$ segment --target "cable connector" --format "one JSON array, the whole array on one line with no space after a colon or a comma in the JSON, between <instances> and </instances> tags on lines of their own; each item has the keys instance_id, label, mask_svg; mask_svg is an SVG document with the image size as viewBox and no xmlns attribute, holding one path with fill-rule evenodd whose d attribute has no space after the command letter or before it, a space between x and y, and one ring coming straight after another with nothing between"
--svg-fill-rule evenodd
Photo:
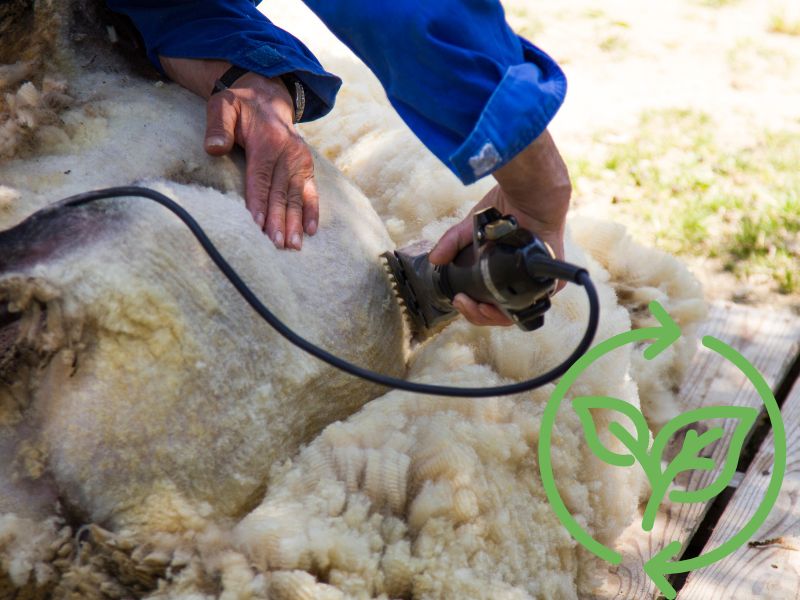
<instances>
[{"instance_id":1,"label":"cable connector","mask_svg":"<svg viewBox=\"0 0 800 600\"><path fill-rule=\"evenodd\" d=\"M525 262L528 274L533 278L552 278L571 282L581 284L582 274L588 275L587 269L542 254L537 252L525 252Z\"/></svg>"}]
</instances>

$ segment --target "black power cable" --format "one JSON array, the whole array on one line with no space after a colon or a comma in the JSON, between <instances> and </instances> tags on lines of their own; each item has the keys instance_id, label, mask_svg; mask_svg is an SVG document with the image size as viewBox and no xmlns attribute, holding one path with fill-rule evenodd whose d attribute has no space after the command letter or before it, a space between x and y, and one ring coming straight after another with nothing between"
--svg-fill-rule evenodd
<instances>
[{"instance_id":1,"label":"black power cable","mask_svg":"<svg viewBox=\"0 0 800 600\"><path fill-rule=\"evenodd\" d=\"M517 383L484 388L458 387L418 383L384 375L350 363L320 348L297 334L276 317L257 297L220 253L194 218L181 206L166 196L152 189L136 186L123 186L92 191L72 196L63 200L62 205L76 207L105 199L121 197L141 197L157 202L171 211L187 226L212 260L250 306L271 326L281 335L294 345L330 365L350 374L380 385L417 393L445 396L484 397L521 393L544 385L563 375L589 348L597 330L599 315L599 303L596 291L587 271L573 268L568 276L563 269L564 263L554 260L550 266L546 263L541 264L543 271L540 275L568 280L583 286L587 294L590 309L589 320L585 334L576 348L564 362L549 371L534 378Z\"/></svg>"}]
</instances>

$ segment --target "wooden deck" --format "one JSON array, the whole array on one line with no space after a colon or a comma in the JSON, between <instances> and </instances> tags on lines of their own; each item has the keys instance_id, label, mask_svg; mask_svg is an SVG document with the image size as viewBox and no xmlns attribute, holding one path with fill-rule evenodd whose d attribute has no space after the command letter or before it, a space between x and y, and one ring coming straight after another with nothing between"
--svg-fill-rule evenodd
<instances>
[{"instance_id":1,"label":"wooden deck","mask_svg":"<svg viewBox=\"0 0 800 600\"><path fill-rule=\"evenodd\" d=\"M732 346L757 368L771 387L781 408L787 439L787 467L779 498L767 520L745 546L718 562L687 574L668 576L670 583L678 592L677 600L742 600L752 598L775 600L800 600L800 377L800 317L786 313L776 313L730 304L716 304L702 333L711 335ZM772 433L767 422L757 422L745 445L736 475L728 488L715 499L705 504L674 504L665 499L653 531L642 532L640 519L626 530L616 548L624 556L622 565L610 566L606 582L591 598L595 600L624 599L651 600L662 596L643 571L643 564L668 544L678 540L682 545L681 560L707 553L735 535L752 516L763 497L772 472L774 450ZM749 381L737 368L706 348L700 348L681 392L690 408L708 405L731 405L755 407L764 413L762 401ZM718 471L694 471L682 485L687 489L702 489L716 479ZM727 447L727 437L714 448L712 456L720 466ZM734 424L725 422L726 432L730 433Z\"/></svg>"}]
</instances>

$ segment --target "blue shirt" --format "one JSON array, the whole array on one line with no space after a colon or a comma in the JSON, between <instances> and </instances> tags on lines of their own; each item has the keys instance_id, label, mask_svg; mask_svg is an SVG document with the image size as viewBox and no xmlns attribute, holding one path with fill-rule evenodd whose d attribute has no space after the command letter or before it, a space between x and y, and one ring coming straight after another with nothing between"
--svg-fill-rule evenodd
<instances>
[{"instance_id":1,"label":"blue shirt","mask_svg":"<svg viewBox=\"0 0 800 600\"><path fill-rule=\"evenodd\" d=\"M366 63L382 84L393 107L422 142L465 183L471 183L505 164L543 132L564 100L567 80L558 65L545 53L509 29L499 0L390 0L386 2L357 0L304 0L338 38ZM305 120L313 120L329 112L342 81L325 71L310 51L297 39L272 24L249 0L108 0L109 7L132 18L142 35L151 61L160 68L158 56L222 59L268 77L294 72L306 88Z\"/></svg>"}]
</instances>

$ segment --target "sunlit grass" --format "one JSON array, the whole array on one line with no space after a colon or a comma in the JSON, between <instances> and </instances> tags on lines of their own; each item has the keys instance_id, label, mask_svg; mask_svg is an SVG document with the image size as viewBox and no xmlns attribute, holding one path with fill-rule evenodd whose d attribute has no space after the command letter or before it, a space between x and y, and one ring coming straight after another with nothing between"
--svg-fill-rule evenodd
<instances>
[{"instance_id":1,"label":"sunlit grass","mask_svg":"<svg viewBox=\"0 0 800 600\"><path fill-rule=\"evenodd\" d=\"M788 133L766 133L743 149L731 149L717 141L714 122L708 114L685 110L645 112L631 139L610 141L599 135L596 142L605 148L602 158L591 161L584 158L571 164L579 195L581 181L613 196L616 206L643 234L665 250L684 256L719 258L723 267L743 279L759 274L768 276L777 292L800 293L800 136Z\"/></svg>"},{"instance_id":2,"label":"sunlit grass","mask_svg":"<svg viewBox=\"0 0 800 600\"><path fill-rule=\"evenodd\" d=\"M696 3L708 7L715 8L719 8L733 5L739 3L740 0L696 0Z\"/></svg>"},{"instance_id":3,"label":"sunlit grass","mask_svg":"<svg viewBox=\"0 0 800 600\"><path fill-rule=\"evenodd\" d=\"M545 26L542 20L535 15L534 11L525 6L511 5L506 8L506 16L510 25L515 32L529 39L535 39L544 32Z\"/></svg>"},{"instance_id":4,"label":"sunlit grass","mask_svg":"<svg viewBox=\"0 0 800 600\"><path fill-rule=\"evenodd\" d=\"M726 61L734 80L741 79L745 86L757 86L760 78L767 74L772 77L791 77L795 68L795 59L792 54L783 49L769 45L751 38L746 37L738 40L727 52Z\"/></svg>"},{"instance_id":5,"label":"sunlit grass","mask_svg":"<svg viewBox=\"0 0 800 600\"><path fill-rule=\"evenodd\" d=\"M625 38L617 34L610 34L599 41L598 46L603 52L618 52L627 49L628 43Z\"/></svg>"},{"instance_id":6,"label":"sunlit grass","mask_svg":"<svg viewBox=\"0 0 800 600\"><path fill-rule=\"evenodd\" d=\"M800 19L792 19L781 13L776 13L771 16L768 27L768 31L772 33L777 33L794 36L800 36Z\"/></svg>"}]
</instances>

